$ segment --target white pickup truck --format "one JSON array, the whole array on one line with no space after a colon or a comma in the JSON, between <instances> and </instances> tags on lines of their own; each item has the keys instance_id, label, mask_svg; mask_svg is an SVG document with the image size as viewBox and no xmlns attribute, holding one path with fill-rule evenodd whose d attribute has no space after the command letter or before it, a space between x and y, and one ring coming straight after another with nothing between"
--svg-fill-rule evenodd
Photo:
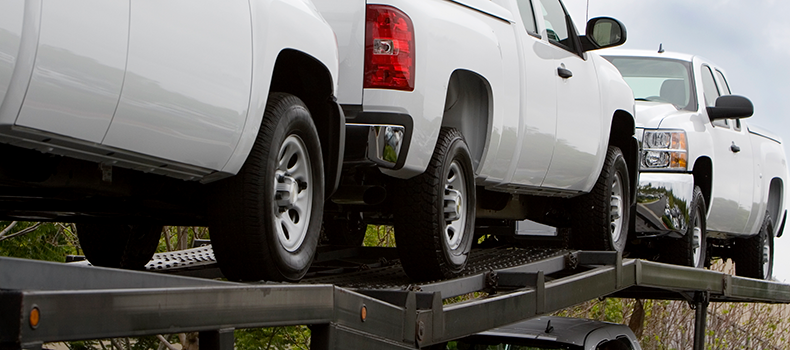
<instances>
[{"instance_id":1,"label":"white pickup truck","mask_svg":"<svg viewBox=\"0 0 790 350\"><path fill-rule=\"evenodd\" d=\"M779 138L746 123L743 119L752 116L753 104L744 97L732 95L724 71L709 61L697 56L664 52L610 50L605 55L620 71L633 90L636 100L638 133L643 148L637 210L636 239L644 250L666 262L702 267L714 256L734 259L737 275L765 279L772 275L774 237L781 236L786 218L785 187L788 170L784 151Z\"/></svg>"},{"instance_id":2,"label":"white pickup truck","mask_svg":"<svg viewBox=\"0 0 790 350\"><path fill-rule=\"evenodd\" d=\"M340 51L340 74L338 97L346 117L347 132L344 168L340 186L325 207L324 230L329 241L336 244L360 244L367 223L394 224L397 246L404 269L413 279L424 280L454 276L464 269L474 238L476 224L487 225L526 218L560 227L572 227L570 241L574 246L603 250L622 250L625 244L638 164L638 144L634 136L634 104L630 90L613 65L590 51L622 44L627 36L620 22L609 18L595 18L587 24L586 35L579 35L560 0L382 0L313 0L319 11L335 31Z\"/></svg>"},{"instance_id":3,"label":"white pickup truck","mask_svg":"<svg viewBox=\"0 0 790 350\"><path fill-rule=\"evenodd\" d=\"M308 0L179 0L157 1L133 0L0 0L0 141L4 161L0 164L0 217L5 220L54 220L77 223L81 247L92 264L140 269L155 252L163 225L210 225L215 254L226 277L238 280L299 280L311 264L319 238L324 198L334 191L340 172L345 129L343 115L334 97L338 81L338 53L333 31Z\"/></svg>"}]
</instances>

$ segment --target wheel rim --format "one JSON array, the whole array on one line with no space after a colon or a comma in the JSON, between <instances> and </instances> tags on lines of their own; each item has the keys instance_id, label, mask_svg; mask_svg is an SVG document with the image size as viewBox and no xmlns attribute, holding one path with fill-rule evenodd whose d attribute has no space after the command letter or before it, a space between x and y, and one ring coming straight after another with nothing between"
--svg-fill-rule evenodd
<instances>
[{"instance_id":1,"label":"wheel rim","mask_svg":"<svg viewBox=\"0 0 790 350\"><path fill-rule=\"evenodd\" d=\"M695 218L693 223L692 234L692 250L694 267L701 267L702 251L702 233L703 231L700 217L702 214L699 209L695 209Z\"/></svg>"},{"instance_id":2,"label":"wheel rim","mask_svg":"<svg viewBox=\"0 0 790 350\"><path fill-rule=\"evenodd\" d=\"M771 268L771 252L770 241L768 237L764 235L763 240L762 264L763 270L763 275L764 279L770 278Z\"/></svg>"},{"instance_id":3,"label":"wheel rim","mask_svg":"<svg viewBox=\"0 0 790 350\"><path fill-rule=\"evenodd\" d=\"M623 210L623 183L619 172L617 172L614 177L611 190L610 207L610 232L612 240L612 244L614 247L616 242L620 240L622 232Z\"/></svg>"},{"instance_id":4,"label":"wheel rim","mask_svg":"<svg viewBox=\"0 0 790 350\"><path fill-rule=\"evenodd\" d=\"M305 144L301 138L295 135L289 135L284 141L279 149L274 179L275 225L277 237L283 248L290 252L298 251L306 236L310 220L313 199L312 186L313 188L312 168L308 152Z\"/></svg>"},{"instance_id":5,"label":"wheel rim","mask_svg":"<svg viewBox=\"0 0 790 350\"><path fill-rule=\"evenodd\" d=\"M466 214L466 204L467 192L466 181L462 167L455 159L451 164L445 180L444 189L444 215L445 223L444 236L445 242L451 250L457 249L463 241L467 217Z\"/></svg>"}]
</instances>

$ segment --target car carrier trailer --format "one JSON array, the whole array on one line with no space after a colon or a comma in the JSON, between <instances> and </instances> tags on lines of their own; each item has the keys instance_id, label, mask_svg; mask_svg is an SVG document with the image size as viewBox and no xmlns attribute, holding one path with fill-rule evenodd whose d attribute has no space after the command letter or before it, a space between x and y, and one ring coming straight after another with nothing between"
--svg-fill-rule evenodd
<instances>
[{"instance_id":1,"label":"car carrier trailer","mask_svg":"<svg viewBox=\"0 0 790 350\"><path fill-rule=\"evenodd\" d=\"M312 332L311 347L315 349L415 349L437 344L555 311L596 298L615 297L686 300L696 307L695 349L703 349L708 302L790 303L790 285L767 281L735 277L724 273L624 258L613 252L501 248L473 250L468 273L456 279L411 285L398 264L382 258L395 253L385 248L355 248L319 252L317 264L320 268L299 284L226 282L210 278L218 273L210 247L201 247L186 251L160 254L148 265L149 273L0 257L0 349L39 349L48 342L126 337L199 331L201 349L233 349L235 329L308 324ZM442 300L474 292L487 292L485 296L468 301L444 305ZM373 263L355 266L347 262L349 258L371 256Z\"/></svg>"}]
</instances>

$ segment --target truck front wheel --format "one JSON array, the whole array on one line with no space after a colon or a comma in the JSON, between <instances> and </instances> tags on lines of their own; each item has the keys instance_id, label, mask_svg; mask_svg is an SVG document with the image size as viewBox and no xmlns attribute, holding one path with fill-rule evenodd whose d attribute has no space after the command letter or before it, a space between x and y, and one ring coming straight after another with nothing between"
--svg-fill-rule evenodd
<instances>
[{"instance_id":1,"label":"truck front wheel","mask_svg":"<svg viewBox=\"0 0 790 350\"><path fill-rule=\"evenodd\" d=\"M753 236L736 241L735 250L735 267L737 276L767 280L772 276L774 247L773 240L773 220L767 212L760 230L758 234Z\"/></svg>"},{"instance_id":2,"label":"truck front wheel","mask_svg":"<svg viewBox=\"0 0 790 350\"><path fill-rule=\"evenodd\" d=\"M222 272L229 280L254 281L264 280L281 281L298 281L305 275L313 260L318 242L323 211L324 194L323 163L318 133L305 104L297 96L281 93L272 93L269 97L262 124L253 148L239 174L214 185L210 211L211 215L210 233L215 254Z\"/></svg>"},{"instance_id":3,"label":"truck front wheel","mask_svg":"<svg viewBox=\"0 0 790 350\"><path fill-rule=\"evenodd\" d=\"M95 266L142 270L155 253L160 239L163 226L149 223L130 224L112 223L77 223L76 227L80 245L88 261Z\"/></svg>"},{"instance_id":4,"label":"truck front wheel","mask_svg":"<svg viewBox=\"0 0 790 350\"><path fill-rule=\"evenodd\" d=\"M473 239L476 203L474 175L470 153L462 134L454 128L443 128L440 134L435 151L425 172L401 184L401 191L396 200L395 227L396 246L405 272L412 279L424 281L453 277L459 274L465 267L472 244Z\"/></svg>"},{"instance_id":5,"label":"truck front wheel","mask_svg":"<svg viewBox=\"0 0 790 350\"><path fill-rule=\"evenodd\" d=\"M569 244L574 249L613 251L623 252L627 241L628 227L630 211L630 185L628 169L623 154L620 149L614 146L609 146L603 168L599 177L591 192L574 199L571 236Z\"/></svg>"}]
</instances>

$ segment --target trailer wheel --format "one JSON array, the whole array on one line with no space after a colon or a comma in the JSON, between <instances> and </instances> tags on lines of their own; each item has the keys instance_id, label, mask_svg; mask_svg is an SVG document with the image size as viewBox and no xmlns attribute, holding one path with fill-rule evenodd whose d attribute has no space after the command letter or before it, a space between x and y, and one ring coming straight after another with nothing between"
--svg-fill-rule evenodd
<instances>
[{"instance_id":1,"label":"trailer wheel","mask_svg":"<svg viewBox=\"0 0 790 350\"><path fill-rule=\"evenodd\" d=\"M630 211L630 188L629 175L625 159L620 149L614 146L609 146L603 168L599 177L591 192L575 199L572 214L572 228L570 246L576 249L614 251L623 252L627 241L628 227Z\"/></svg>"},{"instance_id":2,"label":"trailer wheel","mask_svg":"<svg viewBox=\"0 0 790 350\"><path fill-rule=\"evenodd\" d=\"M765 217L760 230L758 234L747 238L737 240L735 246L735 267L737 276L753 278L766 280L771 278L773 271L773 257L774 253L773 230L773 220L766 211Z\"/></svg>"},{"instance_id":3,"label":"trailer wheel","mask_svg":"<svg viewBox=\"0 0 790 350\"><path fill-rule=\"evenodd\" d=\"M401 193L396 197L395 230L396 246L405 272L410 278L423 281L453 277L460 273L465 267L472 244L474 228L476 199L473 167L469 150L461 133L455 129L443 128L439 136L436 148L427 169L424 173L402 183L400 187Z\"/></svg>"},{"instance_id":4,"label":"trailer wheel","mask_svg":"<svg viewBox=\"0 0 790 350\"><path fill-rule=\"evenodd\" d=\"M323 225L323 232L327 242L331 245L346 246L353 246L357 247L362 245L364 240L367 229L367 225L362 220L360 212L349 212L343 217L333 217L325 214Z\"/></svg>"},{"instance_id":5,"label":"trailer wheel","mask_svg":"<svg viewBox=\"0 0 790 350\"><path fill-rule=\"evenodd\" d=\"M706 204L700 188L695 187L691 204L691 214L687 231L683 237L678 239L670 239L662 245L662 250L660 254L662 262L699 268L703 268L707 262L706 251L707 253L706 212Z\"/></svg>"},{"instance_id":6,"label":"trailer wheel","mask_svg":"<svg viewBox=\"0 0 790 350\"><path fill-rule=\"evenodd\" d=\"M250 281L268 280L277 281L298 281L305 275L313 260L318 242L323 211L324 193L323 166L319 137L309 111L303 102L294 95L273 92L269 97L261 127L254 145L244 165L238 174L215 185L211 203L211 233L212 243L221 271L229 280Z\"/></svg>"},{"instance_id":7,"label":"trailer wheel","mask_svg":"<svg viewBox=\"0 0 790 350\"><path fill-rule=\"evenodd\" d=\"M101 223L77 223L76 227L80 245L88 261L95 266L140 270L144 269L145 265L149 262L156 251L160 239L163 226L149 223L131 224Z\"/></svg>"}]
</instances>

